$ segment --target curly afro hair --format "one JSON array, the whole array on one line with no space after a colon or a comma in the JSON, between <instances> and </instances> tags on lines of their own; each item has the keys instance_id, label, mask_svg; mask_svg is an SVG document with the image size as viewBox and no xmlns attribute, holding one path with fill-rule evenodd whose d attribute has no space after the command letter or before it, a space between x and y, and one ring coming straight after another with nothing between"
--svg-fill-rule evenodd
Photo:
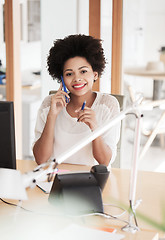
<instances>
[{"instance_id":1,"label":"curly afro hair","mask_svg":"<svg viewBox=\"0 0 165 240\"><path fill-rule=\"evenodd\" d=\"M53 79L57 79L58 82L62 81L61 80L61 75L63 75L63 71L64 63L69 59L77 56L84 57L92 67L93 71L99 72L98 73L99 77L103 73L105 66L106 63L104 53L100 39L97 39L91 36L81 35L82 34L78 34L76 35L70 35L66 37L63 39L57 39L54 43L53 47L50 49L49 54L47 60L47 65L49 74L51 75Z\"/></svg>"}]
</instances>

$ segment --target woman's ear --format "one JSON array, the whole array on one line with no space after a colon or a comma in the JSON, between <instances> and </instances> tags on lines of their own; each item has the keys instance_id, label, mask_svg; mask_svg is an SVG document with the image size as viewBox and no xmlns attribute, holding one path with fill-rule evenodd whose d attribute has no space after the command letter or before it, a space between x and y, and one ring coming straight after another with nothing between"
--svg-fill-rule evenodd
<instances>
[{"instance_id":1,"label":"woman's ear","mask_svg":"<svg viewBox=\"0 0 165 240\"><path fill-rule=\"evenodd\" d=\"M94 72L94 82L96 82L98 78L98 72Z\"/></svg>"}]
</instances>

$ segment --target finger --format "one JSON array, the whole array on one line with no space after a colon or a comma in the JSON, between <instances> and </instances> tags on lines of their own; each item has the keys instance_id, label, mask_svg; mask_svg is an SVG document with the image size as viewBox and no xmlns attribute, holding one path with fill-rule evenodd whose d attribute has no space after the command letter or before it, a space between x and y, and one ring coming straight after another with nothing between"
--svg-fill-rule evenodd
<instances>
[{"instance_id":1,"label":"finger","mask_svg":"<svg viewBox=\"0 0 165 240\"><path fill-rule=\"evenodd\" d=\"M57 103L62 101L63 103L61 104L65 106L66 104L64 96L60 94L56 94L56 97L55 94L53 97L52 95L52 100L53 104L57 104Z\"/></svg>"},{"instance_id":2,"label":"finger","mask_svg":"<svg viewBox=\"0 0 165 240\"><path fill-rule=\"evenodd\" d=\"M94 121L94 119L92 119L89 117L84 117L78 122L82 122L89 126L89 127L92 131L96 129L98 127L97 122Z\"/></svg>"},{"instance_id":3,"label":"finger","mask_svg":"<svg viewBox=\"0 0 165 240\"><path fill-rule=\"evenodd\" d=\"M58 102L53 102L50 107L51 110L56 112L56 113L60 111L60 109L62 109L65 105L63 104L65 104L62 100L61 98Z\"/></svg>"},{"instance_id":4,"label":"finger","mask_svg":"<svg viewBox=\"0 0 165 240\"><path fill-rule=\"evenodd\" d=\"M56 105L57 107L61 105L63 107L67 106L66 105L66 104L65 100L61 99L60 98L58 102L56 102Z\"/></svg>"},{"instance_id":5,"label":"finger","mask_svg":"<svg viewBox=\"0 0 165 240\"><path fill-rule=\"evenodd\" d=\"M62 83L61 81L60 86L58 90L62 90L62 86L63 88Z\"/></svg>"},{"instance_id":6,"label":"finger","mask_svg":"<svg viewBox=\"0 0 165 240\"><path fill-rule=\"evenodd\" d=\"M62 95L63 93L66 97L65 96L66 100L66 103L69 103L70 99L70 97L67 92L63 90L63 85L61 81L60 86L60 87L58 91L62 92Z\"/></svg>"},{"instance_id":7,"label":"finger","mask_svg":"<svg viewBox=\"0 0 165 240\"><path fill-rule=\"evenodd\" d=\"M56 96L66 95L64 96L67 97L68 101L69 99L68 103L70 101L70 97L68 93L64 92L64 91L59 89L57 93L56 92Z\"/></svg>"},{"instance_id":8,"label":"finger","mask_svg":"<svg viewBox=\"0 0 165 240\"><path fill-rule=\"evenodd\" d=\"M91 118L95 118L95 112L93 111L89 108L89 109L80 110L78 116L80 118L83 116L91 116Z\"/></svg>"},{"instance_id":9,"label":"finger","mask_svg":"<svg viewBox=\"0 0 165 240\"><path fill-rule=\"evenodd\" d=\"M81 107L75 110L76 113L80 112L81 108Z\"/></svg>"},{"instance_id":10,"label":"finger","mask_svg":"<svg viewBox=\"0 0 165 240\"><path fill-rule=\"evenodd\" d=\"M57 109L60 108L66 107L66 103L67 102L63 101L63 99L59 99L55 104Z\"/></svg>"},{"instance_id":11,"label":"finger","mask_svg":"<svg viewBox=\"0 0 165 240\"><path fill-rule=\"evenodd\" d=\"M83 115L79 117L78 120L80 122L84 122L86 118L87 119L91 119L91 122L93 118L91 118L91 115Z\"/></svg>"},{"instance_id":12,"label":"finger","mask_svg":"<svg viewBox=\"0 0 165 240\"><path fill-rule=\"evenodd\" d=\"M80 112L81 110L82 112L88 109L90 110L91 108L85 106L83 110L82 109L82 107L79 108L74 111L76 112Z\"/></svg>"},{"instance_id":13,"label":"finger","mask_svg":"<svg viewBox=\"0 0 165 240\"><path fill-rule=\"evenodd\" d=\"M78 120L80 121L78 122L82 122L89 121L91 119L90 116L81 116Z\"/></svg>"},{"instance_id":14,"label":"finger","mask_svg":"<svg viewBox=\"0 0 165 240\"><path fill-rule=\"evenodd\" d=\"M64 96L63 95L59 95L59 97L58 95L55 101L57 102L61 101L60 102L62 101L64 106L66 106L66 101Z\"/></svg>"},{"instance_id":15,"label":"finger","mask_svg":"<svg viewBox=\"0 0 165 240\"><path fill-rule=\"evenodd\" d=\"M83 111L81 112L80 110L80 113L78 117L79 121L82 121L82 119L87 118L85 117L92 119L94 119L94 115L92 115L90 111L90 113L84 113Z\"/></svg>"}]
</instances>

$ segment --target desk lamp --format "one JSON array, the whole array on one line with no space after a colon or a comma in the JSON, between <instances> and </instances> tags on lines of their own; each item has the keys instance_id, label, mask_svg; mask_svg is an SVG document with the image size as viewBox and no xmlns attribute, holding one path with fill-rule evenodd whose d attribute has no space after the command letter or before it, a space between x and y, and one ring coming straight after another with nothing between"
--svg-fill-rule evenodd
<instances>
[{"instance_id":1,"label":"desk lamp","mask_svg":"<svg viewBox=\"0 0 165 240\"><path fill-rule=\"evenodd\" d=\"M20 171L18 171L14 169L0 168L0 198L14 199L19 200L27 200L27 196L25 188L23 184L23 179L21 174Z\"/></svg>"},{"instance_id":2,"label":"desk lamp","mask_svg":"<svg viewBox=\"0 0 165 240\"><path fill-rule=\"evenodd\" d=\"M35 187L38 179L45 181L49 176L49 174L54 173L56 170L56 165L55 161L49 161L47 162L42 164L38 166L32 171L26 172L28 173L21 174L20 171L14 169L0 168L0 198L4 198L18 200L27 200L26 188L30 187L31 188Z\"/></svg>"},{"instance_id":3,"label":"desk lamp","mask_svg":"<svg viewBox=\"0 0 165 240\"><path fill-rule=\"evenodd\" d=\"M2 186L0 178L0 197L6 198L10 197L12 199L16 199L20 200L25 198L25 189L29 187L35 187L38 179L46 180L47 176L56 171L56 166L81 149L96 138L104 133L120 121L124 119L126 115L131 113L136 115L136 124L134 146L132 166L131 170L130 185L129 200L131 212L129 216L129 224L124 227L123 230L133 232L139 230L137 224L135 210L139 202L135 204L136 183L137 179L137 165L139 152L140 138L140 125L142 114L141 116L140 105L142 99L141 95L138 100L134 101L131 106L128 107L117 115L109 122L98 128L92 132L86 137L82 139L82 140L67 151L58 156L55 161L50 160L36 167L34 170L19 176L20 175L17 170L11 170L17 172L17 173L10 175L12 179L8 182L9 186L13 181L15 189L17 188L17 183L21 181L24 185L20 187L20 193L22 190L22 194L15 195L14 191L11 191L11 196L6 191L6 187ZM7 173L3 178L4 185L6 180L10 176ZM4 168L0 171L5 174ZM134 217L135 225L132 222ZM8 187L9 191L12 188Z\"/></svg>"}]
</instances>

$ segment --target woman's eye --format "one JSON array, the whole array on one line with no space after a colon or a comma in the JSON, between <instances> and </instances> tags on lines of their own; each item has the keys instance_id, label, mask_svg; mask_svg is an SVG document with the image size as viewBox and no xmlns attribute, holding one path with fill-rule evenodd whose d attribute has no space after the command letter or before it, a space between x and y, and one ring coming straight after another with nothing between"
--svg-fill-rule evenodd
<instances>
[{"instance_id":1,"label":"woman's eye","mask_svg":"<svg viewBox=\"0 0 165 240\"><path fill-rule=\"evenodd\" d=\"M71 76L73 74L71 73L67 73L66 76Z\"/></svg>"},{"instance_id":2,"label":"woman's eye","mask_svg":"<svg viewBox=\"0 0 165 240\"><path fill-rule=\"evenodd\" d=\"M87 70L82 70L81 73L83 73L83 74L87 72Z\"/></svg>"}]
</instances>

